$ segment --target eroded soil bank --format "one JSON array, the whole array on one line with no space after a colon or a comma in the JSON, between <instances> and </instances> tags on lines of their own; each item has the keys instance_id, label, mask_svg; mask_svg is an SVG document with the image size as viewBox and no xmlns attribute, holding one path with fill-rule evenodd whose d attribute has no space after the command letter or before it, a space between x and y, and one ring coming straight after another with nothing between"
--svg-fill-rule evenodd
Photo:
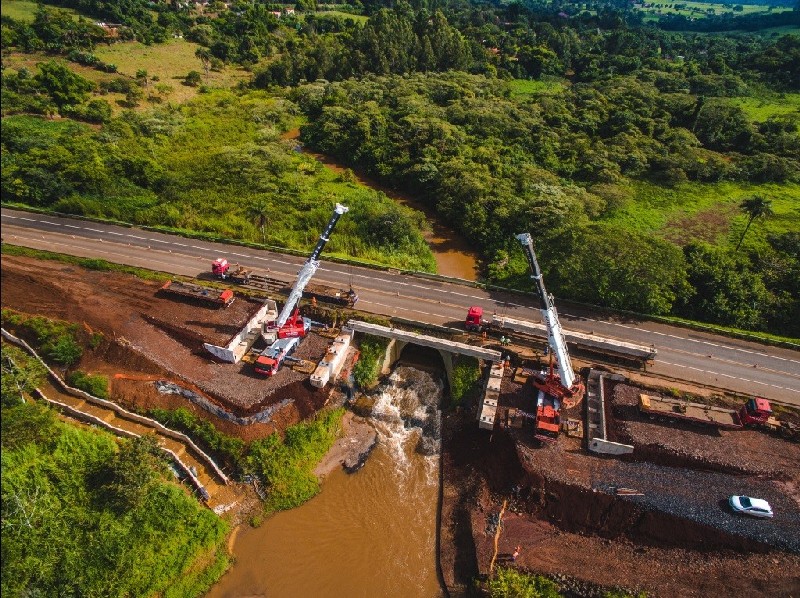
<instances>
[{"instance_id":1,"label":"eroded soil bank","mask_svg":"<svg viewBox=\"0 0 800 598\"><path fill-rule=\"evenodd\" d=\"M548 576L557 581L565 594L576 596L601 595L601 589L617 586L655 596L705 596L710 595L793 596L800 594L800 511L792 494L785 491L796 483L800 463L792 460L798 445L755 431L712 435L703 430L648 428L649 423L626 411L629 421L612 420L617 431L630 430L628 440L647 449L635 459L604 458L587 453L581 440L562 436L557 444L538 445L529 428L488 431L479 430L471 408L447 416L443 423L443 488L441 562L444 579L452 595L470 595L472 579L489 575L497 520L504 500L508 504L499 538L497 562ZM776 510L775 522L736 517L726 506L726 496L735 492L768 497ZM772 468L763 454L749 464L750 473L731 467L729 456L753 446L769 447L775 455ZM503 390L508 405L523 406L531 392L504 379ZM623 405L635 390L624 385L616 396L612 386L609 394ZM635 496L617 495L617 487L634 489ZM516 546L522 547L519 557L513 563L510 557Z\"/></svg>"}]
</instances>

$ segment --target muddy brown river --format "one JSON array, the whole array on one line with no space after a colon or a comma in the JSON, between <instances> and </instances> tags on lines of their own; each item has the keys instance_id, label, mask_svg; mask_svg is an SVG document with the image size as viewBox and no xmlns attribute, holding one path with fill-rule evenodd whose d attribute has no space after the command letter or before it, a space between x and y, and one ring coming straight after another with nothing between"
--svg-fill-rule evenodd
<instances>
[{"instance_id":1,"label":"muddy brown river","mask_svg":"<svg viewBox=\"0 0 800 598\"><path fill-rule=\"evenodd\" d=\"M444 595L439 581L436 539L439 490L439 438L422 430L436 413L441 396L441 385L430 374L402 366L396 370L379 394L371 420L378 432L379 443L362 468L354 474L347 474L340 467L326 477L319 495L301 507L272 516L260 528L242 526L231 545L235 563L209 593L206 598L338 598L342 597L437 598Z\"/></svg>"},{"instance_id":2,"label":"muddy brown river","mask_svg":"<svg viewBox=\"0 0 800 598\"><path fill-rule=\"evenodd\" d=\"M424 213L431 227L424 237L434 256L437 266L437 273L441 275L473 281L477 279L478 256L463 237L440 221L434 211L412 197L388 188L361 172L353 170L356 180L361 184L381 192L401 204ZM298 148L305 154L313 157L326 167L338 173L345 171L347 167L337 162L328 156L307 150L299 142L299 129L293 129L282 135L283 139L298 140Z\"/></svg>"}]
</instances>

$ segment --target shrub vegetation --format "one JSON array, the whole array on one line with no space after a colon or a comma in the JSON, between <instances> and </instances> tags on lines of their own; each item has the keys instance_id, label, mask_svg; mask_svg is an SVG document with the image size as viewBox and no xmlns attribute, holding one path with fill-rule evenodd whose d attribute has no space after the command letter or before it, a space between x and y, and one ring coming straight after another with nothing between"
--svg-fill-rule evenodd
<instances>
[{"instance_id":1,"label":"shrub vegetation","mask_svg":"<svg viewBox=\"0 0 800 598\"><path fill-rule=\"evenodd\" d=\"M184 596L197 596L221 575L228 562L221 551L206 573L196 572L192 584L181 578L193 569L195 563L222 546L228 525L168 478L158 450L150 437L119 441L104 432L73 427L58 421L51 410L34 403L3 408L2 419L2 595L54 595L143 596L167 592L177 583L183 584Z\"/></svg>"}]
</instances>

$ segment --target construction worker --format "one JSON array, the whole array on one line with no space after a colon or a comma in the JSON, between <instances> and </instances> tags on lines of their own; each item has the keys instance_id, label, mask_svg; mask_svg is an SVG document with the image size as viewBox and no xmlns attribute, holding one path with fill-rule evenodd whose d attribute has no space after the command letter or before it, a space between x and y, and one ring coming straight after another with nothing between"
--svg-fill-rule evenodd
<instances>
[{"instance_id":1,"label":"construction worker","mask_svg":"<svg viewBox=\"0 0 800 598\"><path fill-rule=\"evenodd\" d=\"M314 308L318 307L317 306L317 301L315 296L312 296L311 299L311 306Z\"/></svg>"},{"instance_id":2,"label":"construction worker","mask_svg":"<svg viewBox=\"0 0 800 598\"><path fill-rule=\"evenodd\" d=\"M521 549L521 545L517 545L514 550L512 554L512 561L516 561L516 560L520 553Z\"/></svg>"}]
</instances>

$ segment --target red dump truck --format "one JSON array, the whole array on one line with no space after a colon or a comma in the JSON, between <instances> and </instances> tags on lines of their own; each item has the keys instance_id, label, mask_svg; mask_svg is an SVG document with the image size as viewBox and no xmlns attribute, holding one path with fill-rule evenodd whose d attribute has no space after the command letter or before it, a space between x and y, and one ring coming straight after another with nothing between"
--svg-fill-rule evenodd
<instances>
[{"instance_id":1,"label":"red dump truck","mask_svg":"<svg viewBox=\"0 0 800 598\"><path fill-rule=\"evenodd\" d=\"M234 300L234 293L229 289L220 290L204 287L200 285L173 280L169 280L161 287L160 292L165 294L177 296L194 300L216 307L228 307Z\"/></svg>"},{"instance_id":2,"label":"red dump truck","mask_svg":"<svg viewBox=\"0 0 800 598\"><path fill-rule=\"evenodd\" d=\"M750 399L738 410L712 406L699 403L694 403L683 400L650 395L639 394L639 408L641 412L658 419L662 418L666 419L683 420L724 429L740 429L744 427L751 427L781 425L772 417L773 413L769 402L765 399L758 397Z\"/></svg>"}]
</instances>

